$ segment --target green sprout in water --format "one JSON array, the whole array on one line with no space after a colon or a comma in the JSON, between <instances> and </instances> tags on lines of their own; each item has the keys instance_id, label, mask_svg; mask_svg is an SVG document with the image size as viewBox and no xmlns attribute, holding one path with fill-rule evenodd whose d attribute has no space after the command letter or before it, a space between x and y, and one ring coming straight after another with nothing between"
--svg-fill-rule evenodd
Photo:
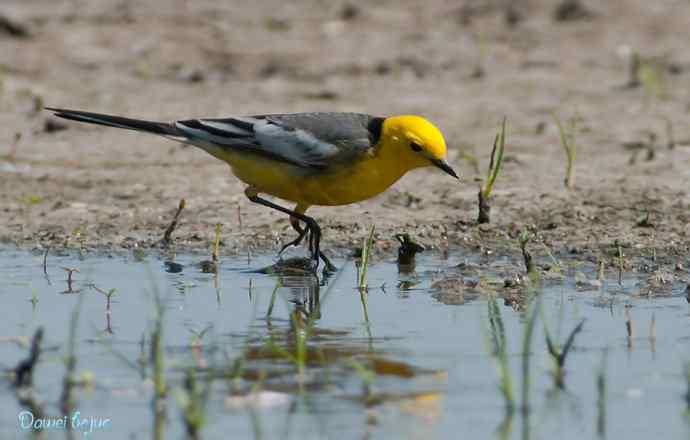
<instances>
[{"instance_id":1,"label":"green sprout in water","mask_svg":"<svg viewBox=\"0 0 690 440\"><path fill-rule=\"evenodd\" d=\"M206 410L210 389L210 379L207 379L203 387L199 386L198 382L193 369L188 369L186 373L183 385L183 389L178 390L177 397L178 402L183 412L183 419L187 434L187 438L191 440L196 440L201 439L201 430L206 421Z\"/></svg>"},{"instance_id":2,"label":"green sprout in water","mask_svg":"<svg viewBox=\"0 0 690 440\"><path fill-rule=\"evenodd\" d=\"M36 288L32 288L32 296L29 302L31 302L33 310L34 309L35 309L39 300L38 301L37 290Z\"/></svg>"},{"instance_id":3,"label":"green sprout in water","mask_svg":"<svg viewBox=\"0 0 690 440\"><path fill-rule=\"evenodd\" d=\"M501 127L501 132L496 135L494 142L487 176L487 180L483 188L480 188L478 195L479 206L478 223L482 224L490 222L490 212L491 208L489 202L495 181L500 171L503 159L503 155L505 146L505 134L506 118L504 117Z\"/></svg>"},{"instance_id":4,"label":"green sprout in water","mask_svg":"<svg viewBox=\"0 0 690 440\"><path fill-rule=\"evenodd\" d=\"M62 415L70 417L76 406L76 401L73 390L77 382L75 375L77 360L76 352L77 348L77 336L78 324L84 295L79 295L79 298L71 314L71 318L69 324L69 328L67 344L67 352L64 359L65 367L65 374L63 378L63 386L60 401L60 407ZM71 425L68 423L68 432L71 432Z\"/></svg>"},{"instance_id":5,"label":"green sprout in water","mask_svg":"<svg viewBox=\"0 0 690 440\"><path fill-rule=\"evenodd\" d=\"M507 415L511 415L515 409L515 402L510 369L508 360L507 343L504 326L498 304L495 296L492 296L488 302L488 312L490 329L491 345L491 354L495 361L499 379L499 389L504 399L505 409Z\"/></svg>"},{"instance_id":6,"label":"green sprout in water","mask_svg":"<svg viewBox=\"0 0 690 440\"><path fill-rule=\"evenodd\" d=\"M538 299L535 304L532 305L532 309L527 311L529 312L525 326L523 338L522 361L522 414L526 416L529 412L530 407L529 402L530 380L530 365L529 361L533 331L535 326L538 315L538 312L541 308L541 303ZM525 419L525 429L529 426ZM529 438L527 435L525 438Z\"/></svg>"},{"instance_id":7,"label":"green sprout in water","mask_svg":"<svg viewBox=\"0 0 690 440\"><path fill-rule=\"evenodd\" d=\"M562 346L554 342L552 338L545 320L544 320L544 331L549 354L553 365L552 375L554 380L554 386L559 389L565 389L565 362L568 354L574 342L575 337L582 329L586 319L582 319L579 323L570 333L566 341Z\"/></svg>"},{"instance_id":8,"label":"green sprout in water","mask_svg":"<svg viewBox=\"0 0 690 440\"><path fill-rule=\"evenodd\" d=\"M358 287L360 291L366 291L367 287L367 280L366 280L370 257L373 244L373 239L375 228L373 225L370 230L369 234L365 242L365 245L362 251L361 262L358 283Z\"/></svg>"},{"instance_id":9,"label":"green sprout in water","mask_svg":"<svg viewBox=\"0 0 690 440\"><path fill-rule=\"evenodd\" d=\"M566 175L564 181L565 187L568 189L572 189L574 185L574 165L576 158L576 145L575 141L576 119L574 118L571 119L571 131L569 136L567 135L563 126L557 116L553 116L559 132L560 142L566 154L567 161L566 170Z\"/></svg>"}]
</instances>

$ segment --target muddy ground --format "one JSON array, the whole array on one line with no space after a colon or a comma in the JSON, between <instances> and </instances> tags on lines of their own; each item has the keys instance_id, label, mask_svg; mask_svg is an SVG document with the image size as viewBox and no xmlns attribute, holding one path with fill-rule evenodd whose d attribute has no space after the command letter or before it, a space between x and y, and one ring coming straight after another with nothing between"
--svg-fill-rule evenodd
<instances>
[{"instance_id":1,"label":"muddy ground","mask_svg":"<svg viewBox=\"0 0 690 440\"><path fill-rule=\"evenodd\" d=\"M516 233L528 225L556 253L586 253L595 259L621 244L627 253L655 253L670 263L687 265L690 239L690 51L687 40L690 6L686 1L613 0L584 2L585 10L555 13L558 1L499 2L495 1L408 1L350 2L313 0L236 2L165 0L141 2L121 0L3 0L0 11L0 117L0 241L29 248L46 246L113 249L156 246L182 198L188 201L174 236L177 250L209 250L216 222L223 225L223 253L273 249L293 236L285 217L247 201L227 166L201 151L147 135L54 120L40 109L43 105L90 110L159 120L315 110L368 112L379 115L419 112L442 128L452 149L449 156L463 176L461 184L434 170L414 171L376 199L340 208L314 208L310 211L324 226L326 252L338 254L360 245L371 224L376 226L379 250L395 250L393 234L407 231L429 247L506 248L518 253ZM487 166L493 140L504 114L508 121L506 162L494 189L492 224L477 226L477 188ZM575 189L564 190L565 157L552 114L557 114L567 128L576 119ZM639 53L638 77L631 76L631 60ZM478 159L478 172L468 157Z\"/></svg>"}]
</instances>

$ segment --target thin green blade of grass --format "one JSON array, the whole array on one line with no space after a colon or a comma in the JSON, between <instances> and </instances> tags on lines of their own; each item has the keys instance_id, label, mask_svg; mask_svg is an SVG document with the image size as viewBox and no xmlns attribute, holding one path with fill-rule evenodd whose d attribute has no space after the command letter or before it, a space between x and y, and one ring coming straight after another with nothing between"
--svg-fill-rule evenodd
<instances>
[{"instance_id":1,"label":"thin green blade of grass","mask_svg":"<svg viewBox=\"0 0 690 440\"><path fill-rule=\"evenodd\" d=\"M572 190L574 183L574 166L576 159L576 145L574 140L575 132L575 118L572 119L571 135L569 140L567 134L559 118L554 114L554 120L559 132L560 143L563 148L566 155L567 162L566 163L566 175L564 181L565 187Z\"/></svg>"},{"instance_id":2,"label":"thin green blade of grass","mask_svg":"<svg viewBox=\"0 0 690 440\"><path fill-rule=\"evenodd\" d=\"M266 315L267 318L271 318L274 307L277 294L279 290L282 286L282 282L279 278L273 290L270 301L268 309Z\"/></svg>"},{"instance_id":3,"label":"thin green blade of grass","mask_svg":"<svg viewBox=\"0 0 690 440\"><path fill-rule=\"evenodd\" d=\"M501 132L496 136L491 156L490 164L487 177L487 182L484 188L483 193L484 197L488 199L491 195L495 181L500 171L503 159L505 144L505 136L506 118L504 117L501 127Z\"/></svg>"},{"instance_id":4,"label":"thin green blade of grass","mask_svg":"<svg viewBox=\"0 0 690 440\"><path fill-rule=\"evenodd\" d=\"M522 414L528 414L530 407L529 402L530 380L530 352L534 328L538 317L538 313L541 306L541 301L537 299L537 303L532 305L532 309L528 311L528 319L525 325L523 340L522 365Z\"/></svg>"},{"instance_id":5,"label":"thin green blade of grass","mask_svg":"<svg viewBox=\"0 0 690 440\"><path fill-rule=\"evenodd\" d=\"M500 311L495 296L492 296L488 302L488 313L490 329L490 335L492 343L491 355L495 362L499 383L498 387L500 392L504 399L505 410L507 415L513 414L515 407L515 402L511 375L508 361L507 344L504 327Z\"/></svg>"},{"instance_id":6,"label":"thin green blade of grass","mask_svg":"<svg viewBox=\"0 0 690 440\"><path fill-rule=\"evenodd\" d=\"M376 227L372 225L364 246L363 251L362 249L361 267L358 286L360 290L366 290L367 286L367 275L372 246L373 246L373 239L375 228Z\"/></svg>"}]
</instances>

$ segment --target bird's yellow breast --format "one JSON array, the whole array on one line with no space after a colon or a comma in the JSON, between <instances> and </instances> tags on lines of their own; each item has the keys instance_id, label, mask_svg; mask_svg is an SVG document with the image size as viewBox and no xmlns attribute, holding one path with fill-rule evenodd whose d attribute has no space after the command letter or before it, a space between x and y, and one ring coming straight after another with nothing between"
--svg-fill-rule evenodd
<instances>
[{"instance_id":1,"label":"bird's yellow breast","mask_svg":"<svg viewBox=\"0 0 690 440\"><path fill-rule=\"evenodd\" d=\"M315 170L305 170L293 165L269 159L248 156L224 151L222 155L213 154L230 165L235 175L245 183L254 187L260 192L303 205L321 205L328 206L349 204L368 199L383 192L404 175L407 169L391 157L373 156L364 157L350 164L337 165L323 171Z\"/></svg>"}]
</instances>

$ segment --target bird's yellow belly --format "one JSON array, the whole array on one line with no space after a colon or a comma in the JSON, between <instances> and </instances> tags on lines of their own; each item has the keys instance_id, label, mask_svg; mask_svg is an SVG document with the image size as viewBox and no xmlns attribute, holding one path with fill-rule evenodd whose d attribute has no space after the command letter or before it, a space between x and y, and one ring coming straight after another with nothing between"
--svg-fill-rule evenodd
<instances>
[{"instance_id":1,"label":"bird's yellow belly","mask_svg":"<svg viewBox=\"0 0 690 440\"><path fill-rule=\"evenodd\" d=\"M338 170L320 173L302 170L295 166L266 159L259 160L233 156L222 158L230 164L234 174L242 181L254 187L260 192L303 205L323 205L328 206L349 204L368 199L386 190L405 173L397 167L373 158L369 158L359 161L355 164Z\"/></svg>"}]
</instances>

